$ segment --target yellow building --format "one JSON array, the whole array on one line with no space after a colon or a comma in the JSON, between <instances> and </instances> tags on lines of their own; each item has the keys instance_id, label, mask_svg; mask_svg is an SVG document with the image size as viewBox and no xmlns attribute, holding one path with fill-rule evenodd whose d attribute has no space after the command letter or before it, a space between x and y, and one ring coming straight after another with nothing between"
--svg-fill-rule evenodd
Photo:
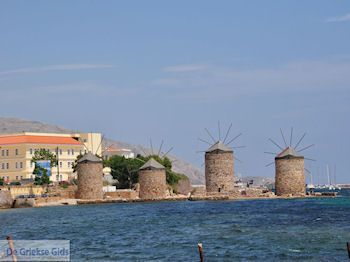
<instances>
[{"instance_id":1,"label":"yellow building","mask_svg":"<svg viewBox=\"0 0 350 262\"><path fill-rule=\"evenodd\" d=\"M0 177L4 179L5 182L18 181L23 179L34 178L33 172L35 165L31 161L32 158L36 150L45 149L57 155L58 159L58 165L51 170L52 174L50 178L51 181L65 181L73 176L73 171L72 166L79 154L83 154L89 151L99 155L102 155L101 144L101 133L58 134L54 133L36 133L24 132L15 134L1 135L0 138Z\"/></svg>"}]
</instances>

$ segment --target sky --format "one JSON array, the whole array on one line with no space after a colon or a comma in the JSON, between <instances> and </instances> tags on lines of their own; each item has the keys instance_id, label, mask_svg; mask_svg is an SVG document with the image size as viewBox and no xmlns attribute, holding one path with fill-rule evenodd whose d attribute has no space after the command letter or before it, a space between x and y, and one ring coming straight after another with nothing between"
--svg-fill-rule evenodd
<instances>
[{"instance_id":1,"label":"sky","mask_svg":"<svg viewBox=\"0 0 350 262\"><path fill-rule=\"evenodd\" d=\"M301 153L317 161L306 161L306 166L313 174L314 182L326 183L326 165L329 165L332 174L336 173L336 182L350 182L350 118L350 2L329 0L287 1L270 0L212 1L201 0L155 1L0 1L0 116L41 121L77 130L100 132L106 136L121 141L148 146L150 137L157 146L164 139L164 147L174 147L172 153L200 167L204 161L204 154L195 152L207 149L208 145L197 139L211 140L203 128L207 128L218 139L218 120L221 127L221 139L232 122L229 139L242 133L231 145L247 147L235 149L235 156L240 160L235 163L235 172L244 176L274 176L274 167L264 167L273 161L273 155L266 155L264 151L277 152L282 151L270 142L269 137L283 146L280 127L289 141L292 126L294 146L303 134L307 133L299 149L310 144L316 145Z\"/></svg>"}]
</instances>

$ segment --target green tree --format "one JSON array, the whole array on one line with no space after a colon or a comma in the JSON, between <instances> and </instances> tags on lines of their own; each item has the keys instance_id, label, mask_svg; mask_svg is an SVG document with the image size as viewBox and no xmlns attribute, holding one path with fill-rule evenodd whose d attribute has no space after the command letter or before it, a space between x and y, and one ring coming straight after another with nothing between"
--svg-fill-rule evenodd
<instances>
[{"instance_id":1,"label":"green tree","mask_svg":"<svg viewBox=\"0 0 350 262\"><path fill-rule=\"evenodd\" d=\"M53 153L48 150L44 149L40 149L35 151L33 158L32 156L31 162L35 164L35 168L34 169L33 174L35 174L35 184L40 185L46 185L50 183L50 178L47 173L46 169L41 167L36 164L37 161L45 160L49 160L50 162L50 166L51 168L57 166L58 163L57 156Z\"/></svg>"},{"instance_id":2,"label":"green tree","mask_svg":"<svg viewBox=\"0 0 350 262\"><path fill-rule=\"evenodd\" d=\"M48 185L50 183L50 179L48 175L47 174L47 169L41 167L37 165L36 165L34 169L33 174L35 174L35 182L33 182L37 185Z\"/></svg>"},{"instance_id":3,"label":"green tree","mask_svg":"<svg viewBox=\"0 0 350 262\"><path fill-rule=\"evenodd\" d=\"M40 149L35 151L34 155L31 160L32 163L36 163L36 161L45 160L50 160L50 166L53 167L57 166L58 162L56 154L53 153L48 150L44 149Z\"/></svg>"},{"instance_id":4,"label":"green tree","mask_svg":"<svg viewBox=\"0 0 350 262\"><path fill-rule=\"evenodd\" d=\"M164 166L166 170L166 178L167 184L173 187L178 183L180 179L188 179L185 175L177 173L172 170L172 164L169 158L165 157L162 158L157 155L153 155L145 157L139 155L134 159L128 159L122 156L113 156L109 159L105 161L105 165L111 167L111 173L114 179L117 179L119 183L117 185L118 188L131 188L133 184L138 183L138 172L139 168L151 158L153 158L158 162Z\"/></svg>"},{"instance_id":5,"label":"green tree","mask_svg":"<svg viewBox=\"0 0 350 262\"><path fill-rule=\"evenodd\" d=\"M138 170L143 164L143 162L138 159L125 158L124 156L116 156L118 155L110 157L108 160L105 161L105 165L111 168L111 175L112 175L114 179L118 180L117 188L132 188L133 184L137 183L138 181Z\"/></svg>"},{"instance_id":6,"label":"green tree","mask_svg":"<svg viewBox=\"0 0 350 262\"><path fill-rule=\"evenodd\" d=\"M0 186L3 186L4 184L4 182L3 178L0 178Z\"/></svg>"}]
</instances>

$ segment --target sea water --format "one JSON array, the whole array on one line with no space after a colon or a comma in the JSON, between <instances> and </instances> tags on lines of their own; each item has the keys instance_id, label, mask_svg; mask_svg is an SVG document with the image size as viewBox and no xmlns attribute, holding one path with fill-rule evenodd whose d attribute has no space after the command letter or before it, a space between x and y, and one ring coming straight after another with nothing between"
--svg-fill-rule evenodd
<instances>
[{"instance_id":1,"label":"sea water","mask_svg":"<svg viewBox=\"0 0 350 262\"><path fill-rule=\"evenodd\" d=\"M350 196L345 196L348 192L343 190L343 197L333 198L319 198L224 201L193 201L111 204L14 209L0 211L0 238L5 239L7 235L12 235L14 239L29 239L33 240L50 239L71 240L71 260L76 261L90 260L100 261L199 261L197 244L202 243L206 261L347 261L346 242L350 242Z\"/></svg>"}]
</instances>

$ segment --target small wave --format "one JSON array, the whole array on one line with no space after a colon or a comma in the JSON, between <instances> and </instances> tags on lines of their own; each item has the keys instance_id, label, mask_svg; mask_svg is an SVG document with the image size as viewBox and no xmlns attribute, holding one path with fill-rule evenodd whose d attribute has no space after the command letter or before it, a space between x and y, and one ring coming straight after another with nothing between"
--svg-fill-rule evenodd
<instances>
[{"instance_id":1,"label":"small wave","mask_svg":"<svg viewBox=\"0 0 350 262\"><path fill-rule=\"evenodd\" d=\"M294 249L288 249L288 251L295 252L296 253L300 253L301 251L302 250Z\"/></svg>"}]
</instances>

